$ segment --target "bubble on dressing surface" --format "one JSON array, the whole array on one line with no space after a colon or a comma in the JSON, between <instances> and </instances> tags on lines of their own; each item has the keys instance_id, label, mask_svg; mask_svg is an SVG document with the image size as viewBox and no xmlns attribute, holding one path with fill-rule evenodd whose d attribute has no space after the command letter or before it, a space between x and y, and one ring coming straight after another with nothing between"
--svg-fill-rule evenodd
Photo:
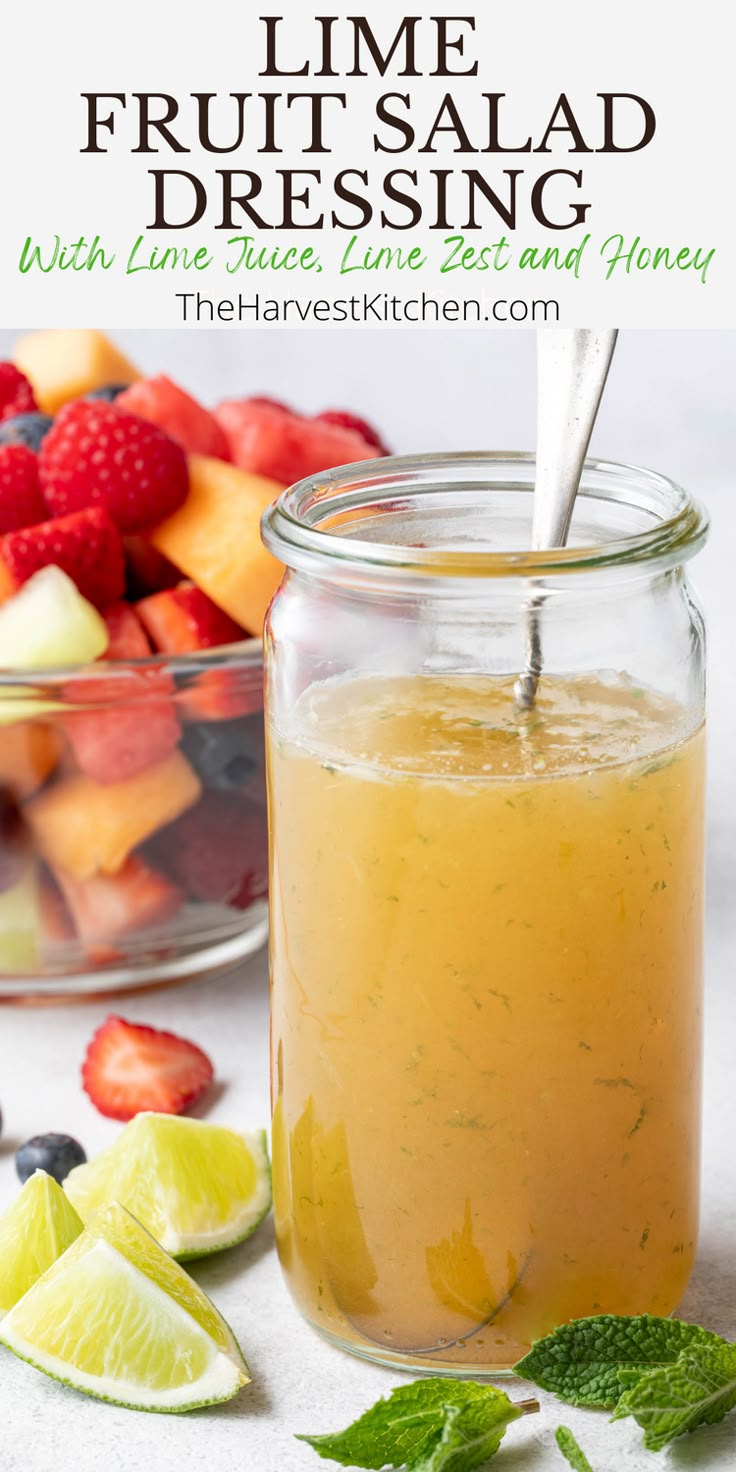
<instances>
[{"instance_id":1,"label":"bubble on dressing surface","mask_svg":"<svg viewBox=\"0 0 736 1472\"><path fill-rule=\"evenodd\" d=\"M543 779L637 761L675 746L692 732L693 724L685 707L652 691L644 691L624 674L606 673L599 676L544 677L534 709L519 713L513 699L514 677L424 675L402 676L363 676L330 680L312 686L296 701L287 730L278 734L335 769L361 767L366 774L492 780Z\"/></svg>"}]
</instances>

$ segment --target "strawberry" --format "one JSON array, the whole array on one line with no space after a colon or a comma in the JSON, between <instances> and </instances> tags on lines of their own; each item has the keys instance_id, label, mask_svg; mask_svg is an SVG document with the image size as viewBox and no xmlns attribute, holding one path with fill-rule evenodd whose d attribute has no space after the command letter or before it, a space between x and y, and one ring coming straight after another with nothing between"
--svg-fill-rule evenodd
<instances>
[{"instance_id":1,"label":"strawberry","mask_svg":"<svg viewBox=\"0 0 736 1472\"><path fill-rule=\"evenodd\" d=\"M196 400L165 375L147 379L139 379L121 393L116 400L117 407L159 426L186 451L229 460L226 436L213 415Z\"/></svg>"},{"instance_id":2,"label":"strawberry","mask_svg":"<svg viewBox=\"0 0 736 1472\"><path fill-rule=\"evenodd\" d=\"M193 808L155 837L150 845L153 855L194 900L245 910L254 900L267 895L267 836L264 816L246 800L231 792L208 792Z\"/></svg>"},{"instance_id":3,"label":"strawberry","mask_svg":"<svg viewBox=\"0 0 736 1472\"><path fill-rule=\"evenodd\" d=\"M367 421L349 411L339 410L327 410L313 417L321 422L331 424L360 434L365 441L375 448L377 455L381 457L391 455L391 451L385 444L377 430Z\"/></svg>"},{"instance_id":4,"label":"strawberry","mask_svg":"<svg viewBox=\"0 0 736 1472\"><path fill-rule=\"evenodd\" d=\"M103 608L121 598L124 588L124 559L122 541L114 523L102 508L81 511L27 528L10 532L0 538L0 599L13 593L36 572L49 565L56 565L74 581L82 596L98 608Z\"/></svg>"},{"instance_id":5,"label":"strawberry","mask_svg":"<svg viewBox=\"0 0 736 1472\"><path fill-rule=\"evenodd\" d=\"M156 650L163 653L183 654L234 643L247 637L243 629L192 583L184 581L172 590L160 592L138 603L137 612ZM190 674L179 695L179 710L184 720L225 720L244 715L262 706L261 680L254 681L239 668L213 668Z\"/></svg>"},{"instance_id":6,"label":"strawberry","mask_svg":"<svg viewBox=\"0 0 736 1472\"><path fill-rule=\"evenodd\" d=\"M155 648L163 653L186 653L237 642L246 637L245 631L192 582L183 580L175 588L152 595L137 604L137 613Z\"/></svg>"},{"instance_id":7,"label":"strawberry","mask_svg":"<svg viewBox=\"0 0 736 1472\"><path fill-rule=\"evenodd\" d=\"M198 1099L213 1079L214 1071L210 1060L200 1048L172 1033L129 1022L117 1016L110 1016L94 1035L89 1044L82 1067L83 1087L98 1111L107 1117L127 1121L140 1112L151 1111L172 1114L182 1113Z\"/></svg>"},{"instance_id":8,"label":"strawberry","mask_svg":"<svg viewBox=\"0 0 736 1472\"><path fill-rule=\"evenodd\" d=\"M31 384L24 374L10 362L0 362L0 421L25 413L36 411L38 407Z\"/></svg>"},{"instance_id":9,"label":"strawberry","mask_svg":"<svg viewBox=\"0 0 736 1472\"><path fill-rule=\"evenodd\" d=\"M58 516L90 507L104 507L122 533L134 533L169 516L180 507L188 494L188 473L185 452L160 428L119 408L117 403L77 400L63 407L43 442L39 454L39 470L42 489L49 511Z\"/></svg>"},{"instance_id":10,"label":"strawberry","mask_svg":"<svg viewBox=\"0 0 736 1472\"><path fill-rule=\"evenodd\" d=\"M45 506L39 483L37 461L33 452L23 444L0 444L0 534L24 528L44 520L46 516Z\"/></svg>"},{"instance_id":11,"label":"strawberry","mask_svg":"<svg viewBox=\"0 0 736 1472\"><path fill-rule=\"evenodd\" d=\"M155 925L164 924L180 909L184 898L180 890L163 875L158 873L136 856L131 855L116 875L98 875L82 883L58 871L56 878L80 938L85 943L94 945L117 940Z\"/></svg>"}]
</instances>

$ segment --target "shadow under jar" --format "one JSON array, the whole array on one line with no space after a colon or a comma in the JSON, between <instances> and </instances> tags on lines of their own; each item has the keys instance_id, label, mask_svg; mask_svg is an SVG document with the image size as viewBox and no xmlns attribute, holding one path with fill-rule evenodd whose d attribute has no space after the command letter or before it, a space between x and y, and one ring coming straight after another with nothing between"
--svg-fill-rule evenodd
<instances>
[{"instance_id":1,"label":"shadow under jar","mask_svg":"<svg viewBox=\"0 0 736 1472\"><path fill-rule=\"evenodd\" d=\"M652 472L611 464L587 464L567 550L529 554L534 459L490 454L386 460L318 476L287 491L264 518L265 542L289 567L266 621L266 721L271 844L273 1162L276 1227L281 1264L303 1315L336 1345L372 1359L434 1373L498 1374L555 1325L594 1312L669 1314L683 1293L693 1263L697 1231L700 1121L704 710L703 623L682 567L706 538L707 518L683 490ZM534 709L516 710L512 685L523 665L530 599L540 597L544 672Z\"/></svg>"},{"instance_id":2,"label":"shadow under jar","mask_svg":"<svg viewBox=\"0 0 736 1472\"><path fill-rule=\"evenodd\" d=\"M47 1002L167 984L211 974L233 965L264 942L267 934L267 838L261 641L251 641L193 655L94 664L69 670L0 673L0 1001Z\"/></svg>"}]
</instances>

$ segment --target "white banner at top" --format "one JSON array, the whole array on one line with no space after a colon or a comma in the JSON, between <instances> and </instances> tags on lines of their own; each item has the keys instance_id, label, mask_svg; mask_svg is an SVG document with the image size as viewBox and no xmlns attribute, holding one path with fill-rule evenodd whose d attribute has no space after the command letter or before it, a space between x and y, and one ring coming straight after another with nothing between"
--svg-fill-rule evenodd
<instances>
[{"instance_id":1,"label":"white banner at top","mask_svg":"<svg viewBox=\"0 0 736 1472\"><path fill-rule=\"evenodd\" d=\"M15 6L3 20L5 73L0 108L5 206L0 248L0 319L4 325L205 326L472 326L482 329L520 325L735 326L733 165L730 159L732 71L724 1L622 0L608 7L585 0L483 6L448 0L401 15L392 0L363 0L362 11L295 0L209 0L208 5L130 0L115 11L75 13L51 0L38 0L32 10Z\"/></svg>"}]
</instances>

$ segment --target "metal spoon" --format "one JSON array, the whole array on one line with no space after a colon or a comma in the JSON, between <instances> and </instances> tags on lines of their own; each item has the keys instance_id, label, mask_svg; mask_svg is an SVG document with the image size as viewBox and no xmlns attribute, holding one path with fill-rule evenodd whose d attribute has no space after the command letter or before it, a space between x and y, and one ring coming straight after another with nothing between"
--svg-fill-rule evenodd
<instances>
[{"instance_id":1,"label":"metal spoon","mask_svg":"<svg viewBox=\"0 0 736 1472\"><path fill-rule=\"evenodd\" d=\"M545 329L538 334L538 368L537 448L531 546L533 551L556 548L566 545L575 501L594 423L598 412L619 330ZM546 594L537 591L527 607L526 667L514 685L516 707L527 711L533 707L542 671L541 610Z\"/></svg>"}]
</instances>

